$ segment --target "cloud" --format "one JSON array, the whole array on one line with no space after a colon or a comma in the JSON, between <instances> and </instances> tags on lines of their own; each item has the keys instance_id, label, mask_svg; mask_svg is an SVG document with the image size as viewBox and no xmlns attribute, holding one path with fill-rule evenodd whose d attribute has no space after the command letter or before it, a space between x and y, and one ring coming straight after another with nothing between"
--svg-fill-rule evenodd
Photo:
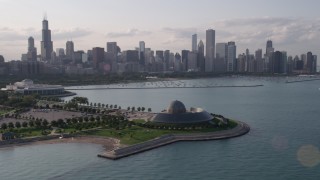
<instances>
[{"instance_id":1,"label":"cloud","mask_svg":"<svg viewBox=\"0 0 320 180\"><path fill-rule=\"evenodd\" d=\"M23 33L21 33L15 30L8 27L3 27L1 28L0 29L0 41L10 41L10 42L14 41L18 41L27 40L27 35Z\"/></svg>"},{"instance_id":2,"label":"cloud","mask_svg":"<svg viewBox=\"0 0 320 180\"><path fill-rule=\"evenodd\" d=\"M177 39L182 39L186 38L190 39L191 36L197 32L197 29L195 28L170 28L166 27L161 30L172 35Z\"/></svg>"},{"instance_id":3,"label":"cloud","mask_svg":"<svg viewBox=\"0 0 320 180\"><path fill-rule=\"evenodd\" d=\"M121 32L109 32L107 35L107 37L116 38L127 37L131 37L139 35L149 35L152 33L149 31L141 30L134 28L132 29L128 29L127 31Z\"/></svg>"},{"instance_id":4,"label":"cloud","mask_svg":"<svg viewBox=\"0 0 320 180\"><path fill-rule=\"evenodd\" d=\"M87 29L78 28L74 28L72 29L56 29L52 31L52 39L57 40L61 40L74 39L84 37L89 35L93 33L93 32Z\"/></svg>"},{"instance_id":5,"label":"cloud","mask_svg":"<svg viewBox=\"0 0 320 180\"><path fill-rule=\"evenodd\" d=\"M213 23L219 35L218 38L227 41L234 41L247 44L254 43L258 41L266 41L268 38L282 45L287 45L291 43L300 43L309 41L320 40L320 21L316 19L316 20L296 18L285 18L263 17L257 18L247 18L226 20L218 21ZM220 34L219 31L226 31L227 33Z\"/></svg>"}]
</instances>

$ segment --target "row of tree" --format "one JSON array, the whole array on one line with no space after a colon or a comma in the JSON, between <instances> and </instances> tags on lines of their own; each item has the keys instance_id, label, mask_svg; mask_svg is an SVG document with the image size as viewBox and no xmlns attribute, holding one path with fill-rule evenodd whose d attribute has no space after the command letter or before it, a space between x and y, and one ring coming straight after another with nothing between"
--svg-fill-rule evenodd
<instances>
[{"instance_id":1,"label":"row of tree","mask_svg":"<svg viewBox=\"0 0 320 180\"><path fill-rule=\"evenodd\" d=\"M48 127L49 123L46 119L42 120L43 119L38 119L36 120L24 121L22 123L18 121L14 123L12 122L6 123L2 123L1 125L1 129L3 129L3 130L16 128L18 129L24 127L22 128L33 127L40 128L44 128L44 129Z\"/></svg>"}]
</instances>

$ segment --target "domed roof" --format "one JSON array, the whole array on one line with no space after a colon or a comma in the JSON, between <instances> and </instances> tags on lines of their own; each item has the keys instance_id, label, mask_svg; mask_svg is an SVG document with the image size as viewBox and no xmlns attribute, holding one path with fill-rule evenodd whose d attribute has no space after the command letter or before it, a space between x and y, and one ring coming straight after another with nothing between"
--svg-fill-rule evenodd
<instances>
[{"instance_id":1,"label":"domed roof","mask_svg":"<svg viewBox=\"0 0 320 180\"><path fill-rule=\"evenodd\" d=\"M172 101L167 109L167 112L171 114L175 114L186 113L186 109L183 103L179 101L175 100L176 101Z\"/></svg>"}]
</instances>

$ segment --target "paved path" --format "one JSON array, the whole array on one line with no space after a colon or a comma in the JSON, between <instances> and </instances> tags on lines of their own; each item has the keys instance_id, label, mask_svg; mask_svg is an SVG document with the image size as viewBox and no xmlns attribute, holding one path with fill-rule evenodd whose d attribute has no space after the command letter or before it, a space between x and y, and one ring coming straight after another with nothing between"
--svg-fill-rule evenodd
<instances>
[{"instance_id":1,"label":"paved path","mask_svg":"<svg viewBox=\"0 0 320 180\"><path fill-rule=\"evenodd\" d=\"M156 148L180 141L195 141L214 140L231 138L240 136L245 134L249 132L250 128L247 124L243 122L237 121L238 123L237 127L236 127L232 129L209 133L189 134L187 134L165 135L155 139L138 144L106 152L102 153L103 154L98 154L98 157L101 157L115 160L118 159L139 153Z\"/></svg>"}]
</instances>

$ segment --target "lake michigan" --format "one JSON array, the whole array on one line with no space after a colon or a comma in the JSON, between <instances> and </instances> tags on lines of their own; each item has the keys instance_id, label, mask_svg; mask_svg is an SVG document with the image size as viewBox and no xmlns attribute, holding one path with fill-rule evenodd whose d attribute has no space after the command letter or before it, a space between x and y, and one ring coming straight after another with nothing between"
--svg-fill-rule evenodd
<instances>
[{"instance_id":1,"label":"lake michigan","mask_svg":"<svg viewBox=\"0 0 320 180\"><path fill-rule=\"evenodd\" d=\"M79 86L71 88L107 88L95 90L73 90L80 96L88 97L90 102L118 105L125 109L129 106L152 108L153 112L159 112L167 107L174 100L182 101L187 108L194 107L201 107L210 112L245 122L250 125L251 131L246 135L231 139L215 141L191 142L180 142L115 161L100 158L96 155L104 150L102 146L93 144L62 144L30 145L4 148L0 149L0 169L1 179L7 180L26 179L126 179L202 179L252 180L259 179L263 180L286 179L320 179L320 81L313 81L294 83L286 83L287 77L225 77L217 78L138 83L110 85L84 86ZM124 88L165 87L173 86L182 87L239 86L251 86L254 85L264 85L256 87L228 87L206 88L184 88L126 89Z\"/></svg>"}]
</instances>

